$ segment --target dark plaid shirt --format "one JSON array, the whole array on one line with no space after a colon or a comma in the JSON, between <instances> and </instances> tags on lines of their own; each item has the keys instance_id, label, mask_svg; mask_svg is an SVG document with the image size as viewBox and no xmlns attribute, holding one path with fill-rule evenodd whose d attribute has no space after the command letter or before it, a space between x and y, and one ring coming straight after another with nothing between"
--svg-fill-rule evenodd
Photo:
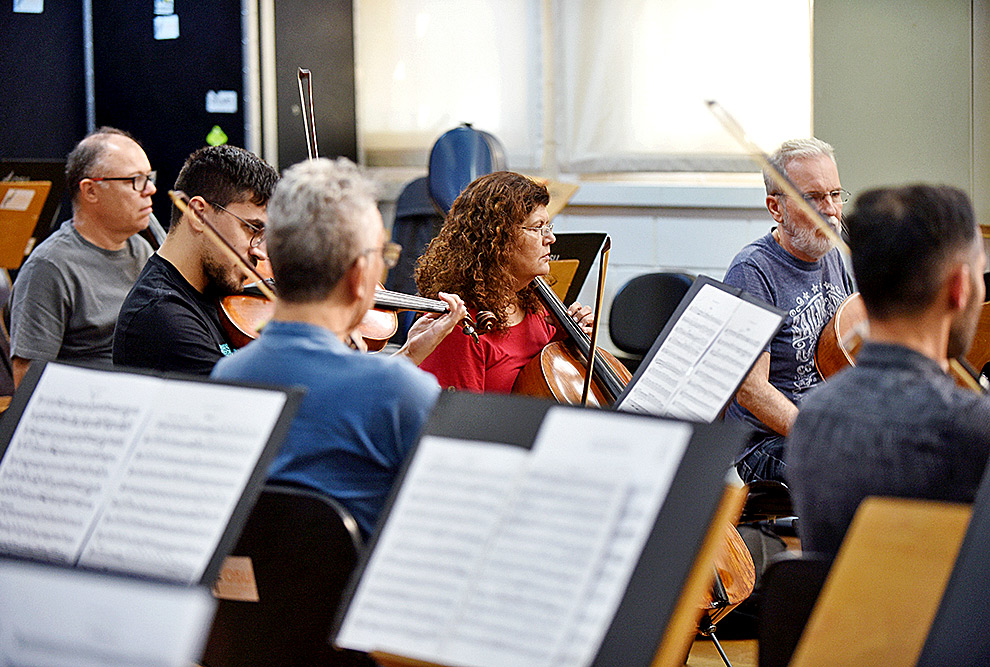
<instances>
[{"instance_id":1,"label":"dark plaid shirt","mask_svg":"<svg viewBox=\"0 0 990 667\"><path fill-rule=\"evenodd\" d=\"M900 345L867 343L858 355L856 367L841 372L806 396L785 449L786 475L798 517L803 550L835 555L861 500L870 495L908 497L972 503L990 454L990 399L959 387L933 360Z\"/></svg>"}]
</instances>

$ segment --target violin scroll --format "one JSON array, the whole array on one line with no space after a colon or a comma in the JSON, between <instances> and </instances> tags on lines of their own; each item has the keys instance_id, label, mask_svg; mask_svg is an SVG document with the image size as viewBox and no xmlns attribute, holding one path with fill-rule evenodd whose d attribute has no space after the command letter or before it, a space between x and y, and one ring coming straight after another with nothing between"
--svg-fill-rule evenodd
<instances>
[{"instance_id":1,"label":"violin scroll","mask_svg":"<svg viewBox=\"0 0 990 667\"><path fill-rule=\"evenodd\" d=\"M497 322L494 314L488 311L478 311L475 320L473 329L474 328L477 334L482 335L489 333L494 330Z\"/></svg>"}]
</instances>

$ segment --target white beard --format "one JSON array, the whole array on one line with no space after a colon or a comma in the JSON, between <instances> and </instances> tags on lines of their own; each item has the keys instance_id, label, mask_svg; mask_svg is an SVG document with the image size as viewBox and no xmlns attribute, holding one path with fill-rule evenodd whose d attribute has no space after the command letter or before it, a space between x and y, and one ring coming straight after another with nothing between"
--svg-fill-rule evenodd
<instances>
[{"instance_id":1,"label":"white beard","mask_svg":"<svg viewBox=\"0 0 990 667\"><path fill-rule=\"evenodd\" d=\"M813 227L798 227L792 224L785 212L781 225L782 231L790 237L791 245L797 250L810 257L819 259L828 253L835 245L832 239L819 230L817 226ZM828 221L834 230L839 230L839 220L834 216L828 216Z\"/></svg>"}]
</instances>

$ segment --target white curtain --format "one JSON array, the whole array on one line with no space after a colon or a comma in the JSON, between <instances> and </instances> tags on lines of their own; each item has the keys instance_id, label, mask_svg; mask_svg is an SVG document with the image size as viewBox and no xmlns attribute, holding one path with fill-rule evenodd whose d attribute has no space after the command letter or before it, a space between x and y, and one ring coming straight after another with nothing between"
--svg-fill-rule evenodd
<instances>
[{"instance_id":1,"label":"white curtain","mask_svg":"<svg viewBox=\"0 0 990 667\"><path fill-rule=\"evenodd\" d=\"M785 139L811 133L811 0L357 0L358 117L360 142L368 163L425 165L426 154L439 134L465 121L496 135L506 147L509 167L518 170L571 172L756 170L753 164L707 110L703 100L714 99L736 117L754 141L769 151ZM554 51L545 58L541 47L545 31ZM552 92L552 109L542 108L546 87ZM549 24L543 23L543 6L549 6Z\"/></svg>"},{"instance_id":2,"label":"white curtain","mask_svg":"<svg viewBox=\"0 0 990 667\"><path fill-rule=\"evenodd\" d=\"M709 112L703 101L713 98L737 118L754 141L770 150L785 139L811 133L811 8L807 0L554 0L556 64L557 155L562 171L728 171L753 168L751 161L739 156L741 150Z\"/></svg>"},{"instance_id":3,"label":"white curtain","mask_svg":"<svg viewBox=\"0 0 990 667\"><path fill-rule=\"evenodd\" d=\"M493 134L504 144L511 169L534 169L542 158L540 0L360 0L356 3L358 128L362 148L369 164L404 164L425 165L427 152L439 135L465 121Z\"/></svg>"}]
</instances>

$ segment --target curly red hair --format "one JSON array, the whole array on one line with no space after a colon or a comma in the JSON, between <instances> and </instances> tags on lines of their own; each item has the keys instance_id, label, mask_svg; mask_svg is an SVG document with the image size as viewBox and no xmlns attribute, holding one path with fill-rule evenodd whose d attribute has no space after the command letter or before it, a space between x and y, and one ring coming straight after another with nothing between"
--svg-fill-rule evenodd
<instances>
[{"instance_id":1,"label":"curly red hair","mask_svg":"<svg viewBox=\"0 0 990 667\"><path fill-rule=\"evenodd\" d=\"M538 206L549 204L549 194L545 186L523 175L511 172L496 172L477 178L455 200L441 230L418 261L414 276L421 295L434 299L440 291L457 294L473 309L491 311L496 316L496 329L503 330L508 326L505 309L513 302L527 313L538 312L543 308L531 285L516 293L513 278L509 271L510 261L517 249L521 225Z\"/></svg>"}]
</instances>

